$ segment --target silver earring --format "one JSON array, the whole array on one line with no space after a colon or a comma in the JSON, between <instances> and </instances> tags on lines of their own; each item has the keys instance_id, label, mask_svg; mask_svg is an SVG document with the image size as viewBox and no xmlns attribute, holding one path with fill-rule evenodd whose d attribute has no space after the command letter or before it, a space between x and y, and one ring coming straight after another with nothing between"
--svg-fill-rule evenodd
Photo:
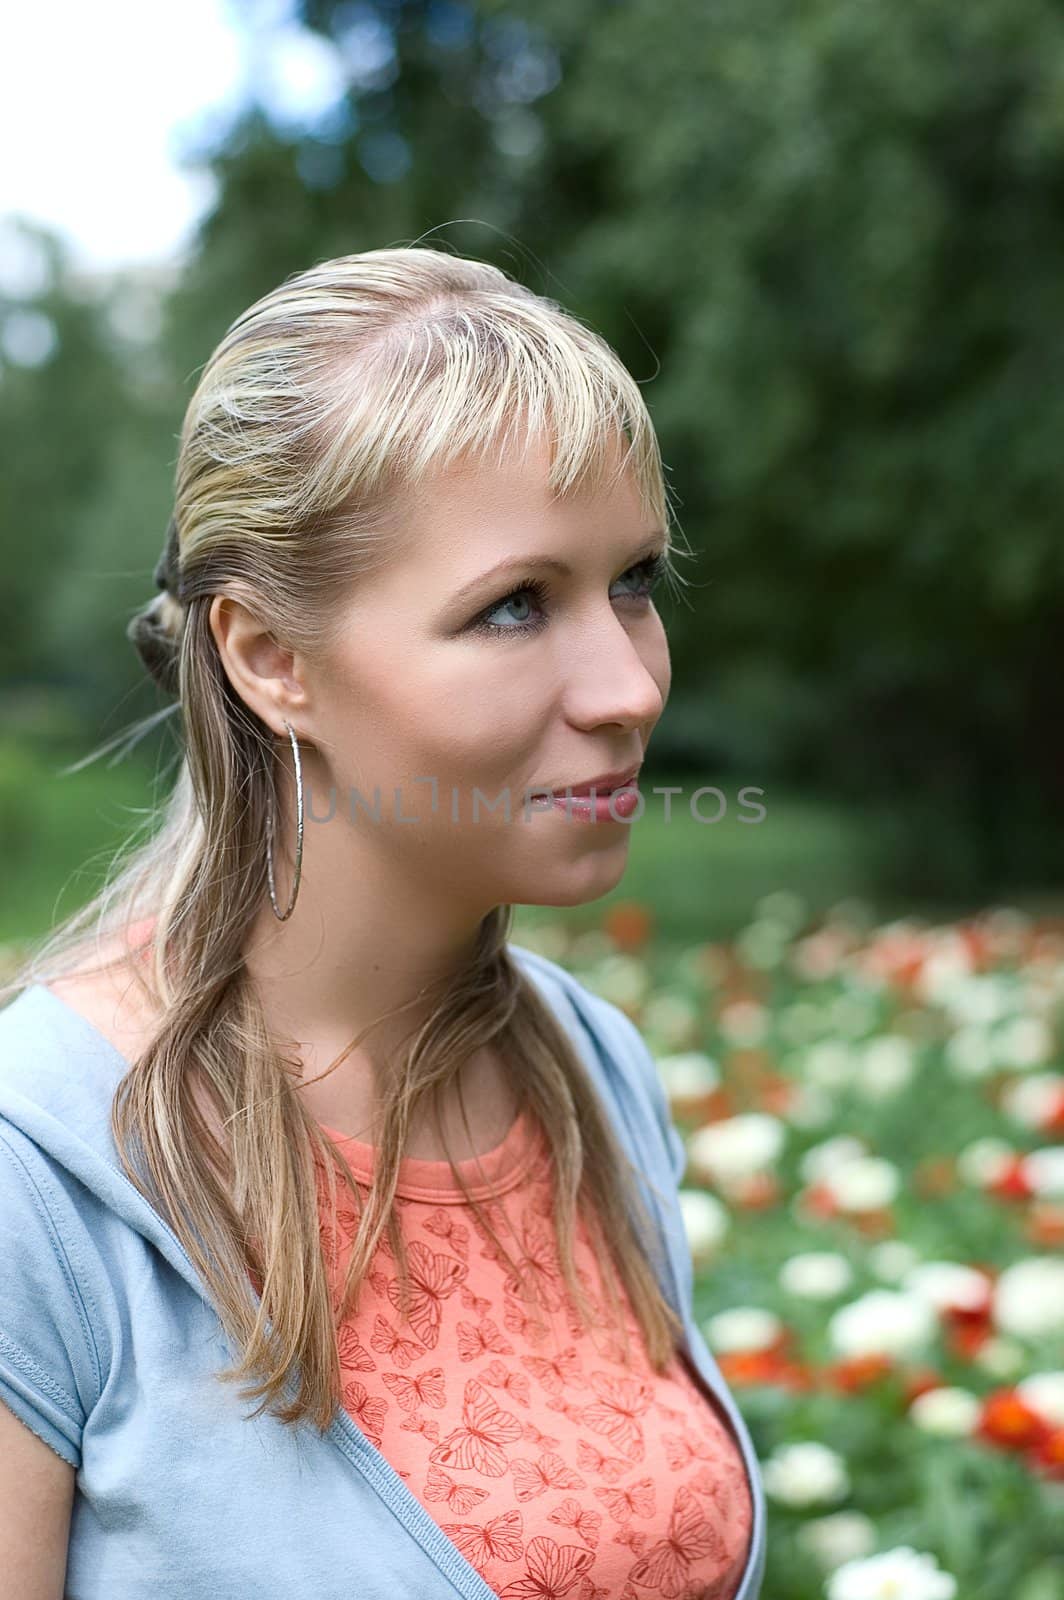
<instances>
[{"instance_id":1,"label":"silver earring","mask_svg":"<svg viewBox=\"0 0 1064 1600\"><path fill-rule=\"evenodd\" d=\"M288 906L283 913L279 910L276 897L273 856L274 814L271 793L267 793L267 847L269 891L275 916L282 921L287 920L293 910L300 880L304 829L304 807L301 763L297 739L291 725L285 720L293 752L297 793L297 813L298 825L296 858L293 883Z\"/></svg>"}]
</instances>

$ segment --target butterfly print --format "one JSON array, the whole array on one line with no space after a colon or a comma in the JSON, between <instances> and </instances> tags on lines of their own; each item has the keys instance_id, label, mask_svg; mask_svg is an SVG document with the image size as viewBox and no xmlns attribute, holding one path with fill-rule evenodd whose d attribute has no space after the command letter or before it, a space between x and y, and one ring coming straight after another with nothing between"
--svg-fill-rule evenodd
<instances>
[{"instance_id":1,"label":"butterfly print","mask_svg":"<svg viewBox=\"0 0 1064 1600\"><path fill-rule=\"evenodd\" d=\"M474 1311L478 1315L484 1315L492 1309L492 1301L487 1297L476 1296L464 1282L459 1289L460 1300L464 1308Z\"/></svg>"},{"instance_id":2,"label":"butterfly print","mask_svg":"<svg viewBox=\"0 0 1064 1600\"><path fill-rule=\"evenodd\" d=\"M716 1525L708 1521L700 1505L689 1489L682 1485L676 1492L667 1536L648 1547L629 1572L629 1580L637 1585L659 1589L666 1600L677 1600L688 1583L691 1563L699 1557L710 1555L721 1561L727 1558L727 1548Z\"/></svg>"},{"instance_id":3,"label":"butterfly print","mask_svg":"<svg viewBox=\"0 0 1064 1600\"><path fill-rule=\"evenodd\" d=\"M578 1425L582 1423L583 1417L583 1408L563 1398L552 1398L545 1402L547 1409L564 1414L570 1420Z\"/></svg>"},{"instance_id":4,"label":"butterfly print","mask_svg":"<svg viewBox=\"0 0 1064 1600\"><path fill-rule=\"evenodd\" d=\"M576 1600L610 1600L610 1591L608 1586L597 1586L590 1577L584 1574L576 1591Z\"/></svg>"},{"instance_id":5,"label":"butterfly print","mask_svg":"<svg viewBox=\"0 0 1064 1600\"><path fill-rule=\"evenodd\" d=\"M642 1429L636 1419L646 1411L652 1399L652 1391L643 1380L625 1377L613 1378L602 1372L592 1372L590 1382L599 1398L582 1408L582 1419L585 1425L606 1438L631 1461L643 1460L645 1451Z\"/></svg>"},{"instance_id":6,"label":"butterfly print","mask_svg":"<svg viewBox=\"0 0 1064 1600\"><path fill-rule=\"evenodd\" d=\"M407 1432L415 1432L423 1435L437 1444L439 1437L439 1424L436 1419L420 1416L412 1415L406 1417L399 1425L400 1429Z\"/></svg>"},{"instance_id":7,"label":"butterfly print","mask_svg":"<svg viewBox=\"0 0 1064 1600\"><path fill-rule=\"evenodd\" d=\"M583 1375L580 1360L574 1347L569 1347L558 1355L550 1359L526 1355L521 1357L522 1363L526 1368L551 1395L560 1396L564 1385L568 1383L577 1388L587 1388L587 1381Z\"/></svg>"},{"instance_id":8,"label":"butterfly print","mask_svg":"<svg viewBox=\"0 0 1064 1600\"><path fill-rule=\"evenodd\" d=\"M514 1415L498 1407L486 1389L475 1380L469 1379L465 1386L463 1406L463 1424L452 1431L431 1453L430 1460L447 1467L476 1471L491 1477L500 1477L506 1472L507 1458L502 1446L521 1438L521 1425Z\"/></svg>"},{"instance_id":9,"label":"butterfly print","mask_svg":"<svg viewBox=\"0 0 1064 1600\"><path fill-rule=\"evenodd\" d=\"M347 1321L341 1328L338 1335L338 1351L341 1367L347 1371L376 1371L376 1364L362 1343L359 1332Z\"/></svg>"},{"instance_id":10,"label":"butterfly print","mask_svg":"<svg viewBox=\"0 0 1064 1600\"><path fill-rule=\"evenodd\" d=\"M559 1438L542 1433L532 1422L525 1422L522 1432L523 1439L536 1445L542 1449L556 1449L560 1443Z\"/></svg>"},{"instance_id":11,"label":"butterfly print","mask_svg":"<svg viewBox=\"0 0 1064 1600\"><path fill-rule=\"evenodd\" d=\"M463 1485L447 1475L436 1465L430 1462L424 1496L427 1502L446 1501L450 1510L459 1515L465 1515L488 1496L488 1490L472 1485Z\"/></svg>"},{"instance_id":12,"label":"butterfly print","mask_svg":"<svg viewBox=\"0 0 1064 1600\"><path fill-rule=\"evenodd\" d=\"M498 1251L468 1205L433 1198L396 1195L395 1211L405 1248L408 1296L400 1294L399 1249L380 1237L363 1292L336 1325L345 1403L357 1427L390 1463L495 1596L513 1600L733 1600L752 1518L744 1465L716 1396L681 1355L660 1375L651 1368L640 1326L624 1293L613 1308L582 1215L576 1221L573 1268L589 1304L586 1322L562 1270L554 1237L549 1166L535 1184L526 1168L488 1213L504 1246ZM330 1216L321 1247L344 1253L349 1232L356 1238L359 1215L350 1198ZM344 1272L342 1260L327 1272L336 1303Z\"/></svg>"},{"instance_id":13,"label":"butterfly print","mask_svg":"<svg viewBox=\"0 0 1064 1600\"><path fill-rule=\"evenodd\" d=\"M564 1302L561 1288L563 1280L557 1258L556 1247L546 1224L541 1220L526 1219L523 1234L523 1252L517 1264L521 1273L520 1278L511 1272L507 1272L506 1286L511 1292L519 1294L526 1280L532 1287L536 1303L549 1312L559 1310Z\"/></svg>"},{"instance_id":14,"label":"butterfly print","mask_svg":"<svg viewBox=\"0 0 1064 1600\"><path fill-rule=\"evenodd\" d=\"M662 1440L669 1467L673 1470L683 1470L690 1466L692 1462L704 1460L708 1452L706 1444L686 1428L682 1434L663 1433Z\"/></svg>"},{"instance_id":15,"label":"butterfly print","mask_svg":"<svg viewBox=\"0 0 1064 1600\"><path fill-rule=\"evenodd\" d=\"M482 1526L467 1524L444 1524L442 1529L472 1565L480 1564L491 1558L506 1561L516 1561L521 1557L523 1528L521 1513L515 1510L509 1510L495 1517Z\"/></svg>"},{"instance_id":16,"label":"butterfly print","mask_svg":"<svg viewBox=\"0 0 1064 1600\"><path fill-rule=\"evenodd\" d=\"M561 1600L568 1595L594 1559L592 1551L570 1544L563 1545L542 1534L530 1540L525 1553L528 1569L525 1575L516 1579L500 1591L500 1600Z\"/></svg>"},{"instance_id":17,"label":"butterfly print","mask_svg":"<svg viewBox=\"0 0 1064 1600\"><path fill-rule=\"evenodd\" d=\"M624 1343L620 1333L609 1333L604 1335L600 1334L594 1339L595 1346L600 1358L608 1362L621 1366L625 1365Z\"/></svg>"},{"instance_id":18,"label":"butterfly print","mask_svg":"<svg viewBox=\"0 0 1064 1600\"><path fill-rule=\"evenodd\" d=\"M459 1321L456 1327L460 1360L467 1361L477 1359L489 1353L504 1354L513 1354L513 1345L504 1338L494 1320L487 1316L478 1325Z\"/></svg>"},{"instance_id":19,"label":"butterfly print","mask_svg":"<svg viewBox=\"0 0 1064 1600\"><path fill-rule=\"evenodd\" d=\"M519 1501L526 1501L552 1488L567 1489L584 1488L586 1484L584 1479L567 1467L561 1456L554 1452L546 1451L535 1462L520 1458L511 1463L516 1496Z\"/></svg>"},{"instance_id":20,"label":"butterfly print","mask_svg":"<svg viewBox=\"0 0 1064 1600\"><path fill-rule=\"evenodd\" d=\"M609 1483L615 1482L631 1470L631 1462L619 1457L608 1457L587 1441L578 1440L576 1449L578 1466L586 1471L601 1476Z\"/></svg>"},{"instance_id":21,"label":"butterfly print","mask_svg":"<svg viewBox=\"0 0 1064 1600\"><path fill-rule=\"evenodd\" d=\"M519 1403L526 1406L530 1405L530 1382L524 1374L508 1369L501 1361L495 1360L479 1374L480 1381L492 1387L500 1388Z\"/></svg>"},{"instance_id":22,"label":"butterfly print","mask_svg":"<svg viewBox=\"0 0 1064 1600\"><path fill-rule=\"evenodd\" d=\"M694 1491L709 1495L714 1501L722 1515L729 1515L732 1498L729 1480L731 1476L730 1471L726 1477L721 1475L723 1470L710 1466L706 1466L688 1480L688 1486Z\"/></svg>"},{"instance_id":23,"label":"butterfly print","mask_svg":"<svg viewBox=\"0 0 1064 1600\"><path fill-rule=\"evenodd\" d=\"M457 1221L449 1210L440 1206L421 1224L424 1228L446 1242L463 1261L468 1260L469 1238L469 1227Z\"/></svg>"},{"instance_id":24,"label":"butterfly print","mask_svg":"<svg viewBox=\"0 0 1064 1600\"><path fill-rule=\"evenodd\" d=\"M431 1249L418 1239L409 1244L410 1304L408 1319L412 1330L427 1348L434 1348L438 1342L443 1300L453 1292L468 1270L465 1265ZM401 1307L400 1285L394 1280L388 1283L388 1295L394 1306Z\"/></svg>"},{"instance_id":25,"label":"butterfly print","mask_svg":"<svg viewBox=\"0 0 1064 1600\"><path fill-rule=\"evenodd\" d=\"M319 1235L323 1253L330 1267L335 1267L338 1262L343 1242L337 1232L328 1223L322 1223L319 1228Z\"/></svg>"},{"instance_id":26,"label":"butterfly print","mask_svg":"<svg viewBox=\"0 0 1064 1600\"><path fill-rule=\"evenodd\" d=\"M592 1549L597 1548L602 1519L602 1514L589 1509L583 1509L579 1501L574 1498L568 1498L560 1503L549 1515L548 1520L573 1530Z\"/></svg>"},{"instance_id":27,"label":"butterfly print","mask_svg":"<svg viewBox=\"0 0 1064 1600\"><path fill-rule=\"evenodd\" d=\"M437 1367L418 1375L412 1376L386 1371L382 1372L383 1381L395 1396L401 1409L410 1413L423 1403L439 1409L445 1405L445 1391L443 1367Z\"/></svg>"},{"instance_id":28,"label":"butterfly print","mask_svg":"<svg viewBox=\"0 0 1064 1600\"><path fill-rule=\"evenodd\" d=\"M623 1488L609 1487L598 1487L594 1490L596 1497L603 1501L612 1517L621 1522L627 1522L634 1516L649 1518L655 1514L655 1489L653 1481L649 1476L634 1484Z\"/></svg>"},{"instance_id":29,"label":"butterfly print","mask_svg":"<svg viewBox=\"0 0 1064 1600\"><path fill-rule=\"evenodd\" d=\"M504 1294L504 1324L508 1331L512 1332L521 1338L537 1344L548 1336L549 1328L541 1319L525 1310L523 1303L507 1290Z\"/></svg>"},{"instance_id":30,"label":"butterfly print","mask_svg":"<svg viewBox=\"0 0 1064 1600\"><path fill-rule=\"evenodd\" d=\"M374 1316L374 1326L370 1341L373 1350L386 1356L401 1367L407 1367L415 1359L424 1353L421 1345L401 1335L379 1313Z\"/></svg>"},{"instance_id":31,"label":"butterfly print","mask_svg":"<svg viewBox=\"0 0 1064 1600\"><path fill-rule=\"evenodd\" d=\"M387 1402L379 1397L370 1396L365 1387L356 1380L352 1380L343 1387L343 1405L375 1447L380 1447L384 1418L387 1411Z\"/></svg>"}]
</instances>

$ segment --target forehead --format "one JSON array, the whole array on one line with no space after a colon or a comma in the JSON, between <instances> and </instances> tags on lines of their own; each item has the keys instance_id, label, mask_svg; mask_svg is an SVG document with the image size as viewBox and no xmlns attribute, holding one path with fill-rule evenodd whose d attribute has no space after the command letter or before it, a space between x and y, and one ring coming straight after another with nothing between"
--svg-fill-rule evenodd
<instances>
[{"instance_id":1,"label":"forehead","mask_svg":"<svg viewBox=\"0 0 1064 1600\"><path fill-rule=\"evenodd\" d=\"M644 514L636 475L629 469L621 472L621 455L616 451L609 470L600 483L588 483L559 495L548 484L549 458L542 444L498 459L463 460L440 471L408 497L404 546L410 558L471 568L473 573L484 560L511 554L580 556L573 541L611 549L624 546L655 527L654 519Z\"/></svg>"}]
</instances>

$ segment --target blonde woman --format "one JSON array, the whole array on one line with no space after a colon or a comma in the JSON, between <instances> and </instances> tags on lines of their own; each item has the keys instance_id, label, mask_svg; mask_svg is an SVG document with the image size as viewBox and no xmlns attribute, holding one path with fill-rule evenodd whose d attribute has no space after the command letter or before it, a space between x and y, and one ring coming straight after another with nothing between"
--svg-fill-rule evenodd
<instances>
[{"instance_id":1,"label":"blonde woman","mask_svg":"<svg viewBox=\"0 0 1064 1600\"><path fill-rule=\"evenodd\" d=\"M22 1600L449 1600L754 1600L762 1581L765 1513L751 1439L693 1319L691 1265L677 1193L684 1153L647 1049L632 1021L554 962L508 940L514 905L594 902L623 876L641 765L670 688L669 652L651 591L673 569L662 463L639 387L606 343L559 307L484 263L414 246L343 256L291 277L236 319L203 369L181 430L172 522L155 577L161 592L129 628L142 659L181 713L181 768L157 830L130 850L105 890L50 937L2 994L0 1039L0 1544L5 1593Z\"/></svg>"}]
</instances>

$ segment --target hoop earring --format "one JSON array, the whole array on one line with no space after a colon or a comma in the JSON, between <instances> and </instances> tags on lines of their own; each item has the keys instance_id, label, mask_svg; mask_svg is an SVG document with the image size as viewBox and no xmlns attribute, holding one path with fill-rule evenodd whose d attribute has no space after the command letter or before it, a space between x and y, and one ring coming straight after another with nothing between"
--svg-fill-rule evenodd
<instances>
[{"instance_id":1,"label":"hoop earring","mask_svg":"<svg viewBox=\"0 0 1064 1600\"><path fill-rule=\"evenodd\" d=\"M300 881L304 826L304 807L301 762L296 736L290 724L285 720L293 752L297 792L297 845L294 878L288 906L283 913L279 910L276 897L273 856L274 813L271 793L267 793L267 855L270 898L275 916L282 922L288 919L294 907ZM271 773L271 791L273 786Z\"/></svg>"}]
</instances>

